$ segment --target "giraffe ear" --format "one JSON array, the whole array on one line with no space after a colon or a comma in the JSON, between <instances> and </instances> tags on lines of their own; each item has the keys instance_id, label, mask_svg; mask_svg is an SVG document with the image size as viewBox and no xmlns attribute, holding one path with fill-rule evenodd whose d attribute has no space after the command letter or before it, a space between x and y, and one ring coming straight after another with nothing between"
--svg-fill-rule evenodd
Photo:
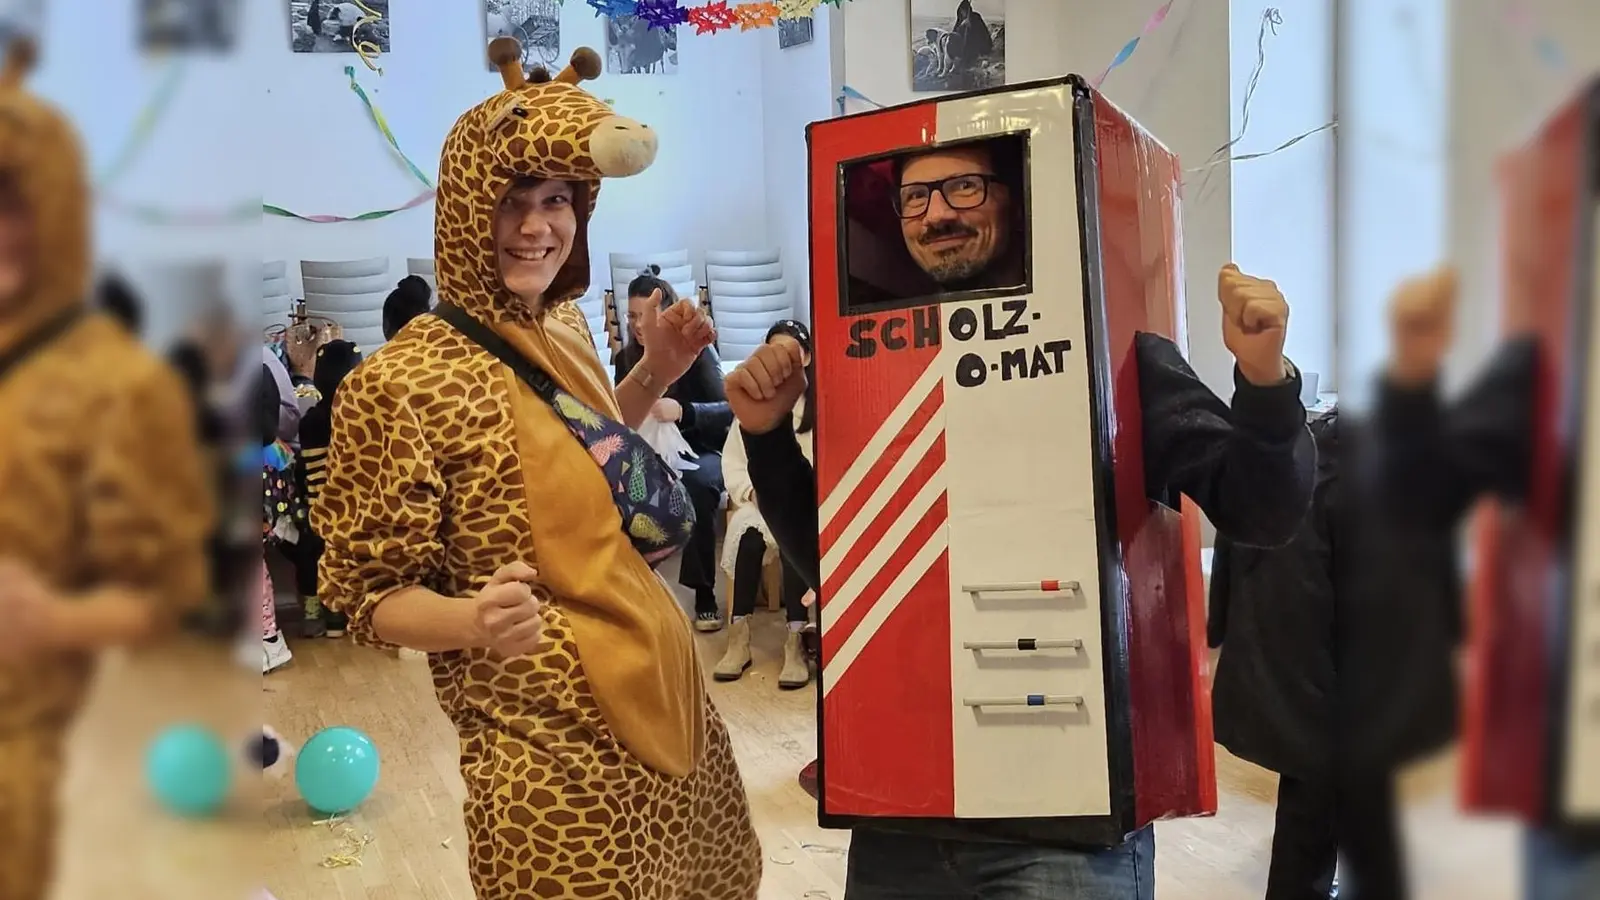
<instances>
[{"instance_id":1,"label":"giraffe ear","mask_svg":"<svg viewBox=\"0 0 1600 900\"><path fill-rule=\"evenodd\" d=\"M585 47L580 47L573 53L569 65L556 76L555 80L575 85L585 80L591 80L597 78L601 72L601 60L598 53L591 48Z\"/></svg>"},{"instance_id":2,"label":"giraffe ear","mask_svg":"<svg viewBox=\"0 0 1600 900\"><path fill-rule=\"evenodd\" d=\"M489 59L501 75L506 90L514 90L526 85L526 77L522 68L521 56L522 50L520 43L513 37L503 36L494 39L489 45Z\"/></svg>"},{"instance_id":3,"label":"giraffe ear","mask_svg":"<svg viewBox=\"0 0 1600 900\"><path fill-rule=\"evenodd\" d=\"M20 87L26 77L35 65L37 57L37 48L32 40L24 37L14 39L6 49L4 66L0 71L0 87Z\"/></svg>"}]
</instances>

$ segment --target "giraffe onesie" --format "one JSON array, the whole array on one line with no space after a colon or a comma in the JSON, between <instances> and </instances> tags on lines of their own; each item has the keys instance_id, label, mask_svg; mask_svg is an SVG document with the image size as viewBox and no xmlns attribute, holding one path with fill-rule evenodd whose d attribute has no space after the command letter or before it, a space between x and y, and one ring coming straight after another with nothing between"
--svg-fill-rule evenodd
<instances>
[{"instance_id":1,"label":"giraffe onesie","mask_svg":"<svg viewBox=\"0 0 1600 900\"><path fill-rule=\"evenodd\" d=\"M203 599L208 588L205 543L213 511L185 384L113 321L85 310L91 267L88 185L75 131L62 114L23 89L22 81L32 57L30 44L9 47L6 71L0 78L0 178L8 232L23 222L33 254L19 294L0 299L0 360L11 358L0 373L0 563L23 571L55 603L89 598L101 590L129 592L158 604L173 615ZM56 807L66 735L83 702L95 667L93 653L34 647L18 656L0 656L0 899L44 900L51 888L57 821ZM0 574L0 628L16 628L20 583Z\"/></svg>"},{"instance_id":2,"label":"giraffe onesie","mask_svg":"<svg viewBox=\"0 0 1600 900\"><path fill-rule=\"evenodd\" d=\"M686 615L628 539L601 468L549 408L503 364L437 317L425 316L412 322L347 378L336 396L325 484L312 516L327 545L320 572L326 603L347 614L356 640L384 647L373 626L373 609L398 590L417 585L466 602L504 565L522 561L538 568L544 630L539 652L503 659L484 649L429 654L437 698L459 733L471 875L478 900L560 897L615 900L755 900L762 857L725 727L706 695ZM502 37L490 49L506 88L463 114L445 140L438 183L435 253L440 298L462 308L542 367L562 388L604 415L620 418L612 388L575 299L589 284L586 225L603 177L636 174L655 158L654 132L620 116L577 86L598 72L598 56L584 47L555 79L539 69L525 80L516 41ZM536 311L500 283L492 228L496 209L515 181L532 177L570 180L578 225L570 254Z\"/></svg>"}]
</instances>

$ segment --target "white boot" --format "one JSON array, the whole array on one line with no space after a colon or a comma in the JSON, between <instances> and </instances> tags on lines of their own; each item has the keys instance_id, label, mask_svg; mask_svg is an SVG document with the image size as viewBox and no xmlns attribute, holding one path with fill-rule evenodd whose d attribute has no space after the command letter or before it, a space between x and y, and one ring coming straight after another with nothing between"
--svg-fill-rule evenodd
<instances>
[{"instance_id":1,"label":"white boot","mask_svg":"<svg viewBox=\"0 0 1600 900\"><path fill-rule=\"evenodd\" d=\"M728 634L728 641L725 653L714 669L713 674L714 679L722 682L735 681L741 678L744 671L752 665L750 645L750 617L738 617L733 619Z\"/></svg>"},{"instance_id":2,"label":"white boot","mask_svg":"<svg viewBox=\"0 0 1600 900\"><path fill-rule=\"evenodd\" d=\"M802 642L802 635L800 631L789 629L786 634L784 646L784 660L778 681L780 688L786 690L792 690L805 687L810 682L810 668Z\"/></svg>"}]
</instances>

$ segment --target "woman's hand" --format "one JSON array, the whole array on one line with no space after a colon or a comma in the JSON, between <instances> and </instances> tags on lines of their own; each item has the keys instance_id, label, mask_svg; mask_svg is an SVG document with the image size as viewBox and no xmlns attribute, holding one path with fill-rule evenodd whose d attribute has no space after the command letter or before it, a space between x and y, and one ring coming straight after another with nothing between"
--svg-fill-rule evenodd
<instances>
[{"instance_id":1,"label":"woman's hand","mask_svg":"<svg viewBox=\"0 0 1600 900\"><path fill-rule=\"evenodd\" d=\"M657 421L666 422L679 422L682 417L682 407L677 401L665 397L655 402L651 410L651 417Z\"/></svg>"},{"instance_id":2,"label":"woman's hand","mask_svg":"<svg viewBox=\"0 0 1600 900\"><path fill-rule=\"evenodd\" d=\"M502 658L526 655L536 652L542 644L542 627L541 604L533 595L530 585L537 579L537 570L523 563L511 563L500 568L474 599L477 626L482 636L483 645Z\"/></svg>"},{"instance_id":3,"label":"woman's hand","mask_svg":"<svg viewBox=\"0 0 1600 900\"><path fill-rule=\"evenodd\" d=\"M15 661L53 649L59 633L59 601L31 569L14 560L0 560L0 619L6 623L0 630L0 659Z\"/></svg>"},{"instance_id":4,"label":"woman's hand","mask_svg":"<svg viewBox=\"0 0 1600 900\"><path fill-rule=\"evenodd\" d=\"M640 330L645 348L641 363L652 377L664 385L669 385L683 376L703 350L715 341L716 333L711 321L697 305L688 300L681 300L666 310L657 312L662 297L658 289L653 291L640 323Z\"/></svg>"}]
</instances>

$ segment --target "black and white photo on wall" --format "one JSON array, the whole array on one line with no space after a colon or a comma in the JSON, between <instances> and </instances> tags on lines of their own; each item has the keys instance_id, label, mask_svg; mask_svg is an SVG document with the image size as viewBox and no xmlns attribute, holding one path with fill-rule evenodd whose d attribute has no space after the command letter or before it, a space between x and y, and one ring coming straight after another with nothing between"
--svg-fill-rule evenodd
<instances>
[{"instance_id":1,"label":"black and white photo on wall","mask_svg":"<svg viewBox=\"0 0 1600 900\"><path fill-rule=\"evenodd\" d=\"M678 67L678 35L676 26L663 29L650 27L648 21L631 14L605 17L606 72L617 74L675 74Z\"/></svg>"},{"instance_id":2,"label":"black and white photo on wall","mask_svg":"<svg viewBox=\"0 0 1600 900\"><path fill-rule=\"evenodd\" d=\"M777 20L777 26L780 50L811 43L814 38L814 19L810 15L794 18L781 18Z\"/></svg>"},{"instance_id":3,"label":"black and white photo on wall","mask_svg":"<svg viewBox=\"0 0 1600 900\"><path fill-rule=\"evenodd\" d=\"M355 0L351 2L335 2L331 0L288 0L293 51L298 52L358 53L363 45L371 52L388 53L391 49L389 11L389 0Z\"/></svg>"},{"instance_id":4,"label":"black and white photo on wall","mask_svg":"<svg viewBox=\"0 0 1600 900\"><path fill-rule=\"evenodd\" d=\"M560 58L560 0L483 0L486 40L491 41L498 37L509 36L518 40L522 48L524 70L542 65L553 74L565 63Z\"/></svg>"},{"instance_id":5,"label":"black and white photo on wall","mask_svg":"<svg viewBox=\"0 0 1600 900\"><path fill-rule=\"evenodd\" d=\"M236 42L238 24L239 0L139 0L139 46L146 51L181 51L224 52L232 49Z\"/></svg>"},{"instance_id":6,"label":"black and white photo on wall","mask_svg":"<svg viewBox=\"0 0 1600 900\"><path fill-rule=\"evenodd\" d=\"M39 45L43 22L43 8L44 0L0 0L0 42L0 46L8 46L16 39L27 38Z\"/></svg>"},{"instance_id":7,"label":"black and white photo on wall","mask_svg":"<svg viewBox=\"0 0 1600 900\"><path fill-rule=\"evenodd\" d=\"M910 46L912 58L912 88L914 92L968 91L1005 85L1005 0L910 0Z\"/></svg>"}]
</instances>

